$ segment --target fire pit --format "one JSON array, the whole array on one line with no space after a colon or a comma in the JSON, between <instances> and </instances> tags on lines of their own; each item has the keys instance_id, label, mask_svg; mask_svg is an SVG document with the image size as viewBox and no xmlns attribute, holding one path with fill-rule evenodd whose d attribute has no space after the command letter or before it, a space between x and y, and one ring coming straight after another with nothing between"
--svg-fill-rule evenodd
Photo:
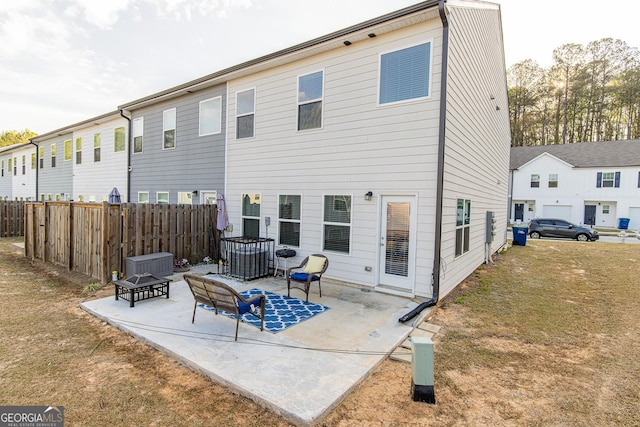
<instances>
[{"instance_id":1,"label":"fire pit","mask_svg":"<svg viewBox=\"0 0 640 427\"><path fill-rule=\"evenodd\" d=\"M113 282L115 286L115 300L122 298L129 301L130 307L134 307L134 302L153 298L158 296L165 295L168 300L169 296L169 284L171 280L163 277L148 273L136 274L124 280L117 280Z\"/></svg>"}]
</instances>

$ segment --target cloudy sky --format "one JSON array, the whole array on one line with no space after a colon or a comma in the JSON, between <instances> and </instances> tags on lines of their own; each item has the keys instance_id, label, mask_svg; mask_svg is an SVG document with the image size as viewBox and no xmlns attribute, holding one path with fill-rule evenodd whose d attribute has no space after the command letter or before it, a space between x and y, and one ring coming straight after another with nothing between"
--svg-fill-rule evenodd
<instances>
[{"instance_id":1,"label":"cloudy sky","mask_svg":"<svg viewBox=\"0 0 640 427\"><path fill-rule=\"evenodd\" d=\"M225 68L314 38L416 3L417 0L20 0L0 2L0 131L29 129L38 133L45 133L114 110L119 105ZM552 50L565 43L585 43L605 37L618 38L635 47L640 47L640 35L636 21L640 7L636 0L623 0L609 3L592 0L492 0L501 5L507 66L528 58L534 59L544 66L550 65Z\"/></svg>"}]
</instances>

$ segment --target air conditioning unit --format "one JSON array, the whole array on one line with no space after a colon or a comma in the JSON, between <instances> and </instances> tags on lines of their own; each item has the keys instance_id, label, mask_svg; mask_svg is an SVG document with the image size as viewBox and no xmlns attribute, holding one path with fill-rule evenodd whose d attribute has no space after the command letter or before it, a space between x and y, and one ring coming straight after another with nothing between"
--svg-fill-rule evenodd
<instances>
[{"instance_id":1,"label":"air conditioning unit","mask_svg":"<svg viewBox=\"0 0 640 427\"><path fill-rule=\"evenodd\" d=\"M240 246L231 249L229 263L230 275L245 280L250 280L269 275L269 252L267 247Z\"/></svg>"}]
</instances>

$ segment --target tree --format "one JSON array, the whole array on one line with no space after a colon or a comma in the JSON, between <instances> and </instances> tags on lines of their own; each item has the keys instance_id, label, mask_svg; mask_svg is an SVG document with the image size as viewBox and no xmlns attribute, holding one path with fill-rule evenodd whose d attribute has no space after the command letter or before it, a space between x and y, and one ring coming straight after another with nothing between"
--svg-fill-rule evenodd
<instances>
[{"instance_id":1,"label":"tree","mask_svg":"<svg viewBox=\"0 0 640 427\"><path fill-rule=\"evenodd\" d=\"M37 134L27 129L23 131L18 131L14 130L10 131L4 131L0 132L0 147L3 147L16 144L21 144L28 143L31 138L37 136Z\"/></svg>"}]
</instances>

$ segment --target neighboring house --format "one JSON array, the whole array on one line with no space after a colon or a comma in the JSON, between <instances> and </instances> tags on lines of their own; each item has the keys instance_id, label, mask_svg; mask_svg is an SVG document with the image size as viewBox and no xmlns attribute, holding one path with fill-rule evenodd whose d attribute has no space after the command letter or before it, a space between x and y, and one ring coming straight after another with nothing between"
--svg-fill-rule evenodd
<instances>
[{"instance_id":1,"label":"neighboring house","mask_svg":"<svg viewBox=\"0 0 640 427\"><path fill-rule=\"evenodd\" d=\"M630 228L637 229L640 225L640 140L629 140L625 141L593 142L527 147L511 147L510 185L511 189L510 212L510 222L526 222L535 217L551 217L563 219L579 224L616 228L620 218L630 218Z\"/></svg>"},{"instance_id":2,"label":"neighboring house","mask_svg":"<svg viewBox=\"0 0 640 427\"><path fill-rule=\"evenodd\" d=\"M130 177L131 202L143 203L192 204L215 203L216 194L224 190L225 156L226 84L218 84L201 90L193 88L186 90L173 89L125 104L119 107L130 115L132 122Z\"/></svg>"},{"instance_id":3,"label":"neighboring house","mask_svg":"<svg viewBox=\"0 0 640 427\"><path fill-rule=\"evenodd\" d=\"M24 201L35 200L35 190L36 174L35 165L36 147L31 144L16 144L11 146L0 148L0 200L20 200Z\"/></svg>"},{"instance_id":4,"label":"neighboring house","mask_svg":"<svg viewBox=\"0 0 640 427\"><path fill-rule=\"evenodd\" d=\"M297 251L296 262L308 254L323 252L331 261L326 276L396 294L426 297L444 296L506 243L506 231L499 232L487 243L488 212L494 212L495 229L506 230L510 136L500 10L497 4L456 0L444 2L427 1L209 75L120 107L133 117L131 176L132 200L158 202L158 194L173 204L181 199L179 193L192 189L224 191L231 226L226 236L274 237L277 247L287 246Z\"/></svg>"},{"instance_id":5,"label":"neighboring house","mask_svg":"<svg viewBox=\"0 0 640 427\"><path fill-rule=\"evenodd\" d=\"M119 111L114 111L32 138L31 142L38 146L37 193L40 201L57 201L72 200L88 202L99 202L107 200L109 194L114 187L118 188L123 200L126 200L127 190L128 120L121 116Z\"/></svg>"}]
</instances>

